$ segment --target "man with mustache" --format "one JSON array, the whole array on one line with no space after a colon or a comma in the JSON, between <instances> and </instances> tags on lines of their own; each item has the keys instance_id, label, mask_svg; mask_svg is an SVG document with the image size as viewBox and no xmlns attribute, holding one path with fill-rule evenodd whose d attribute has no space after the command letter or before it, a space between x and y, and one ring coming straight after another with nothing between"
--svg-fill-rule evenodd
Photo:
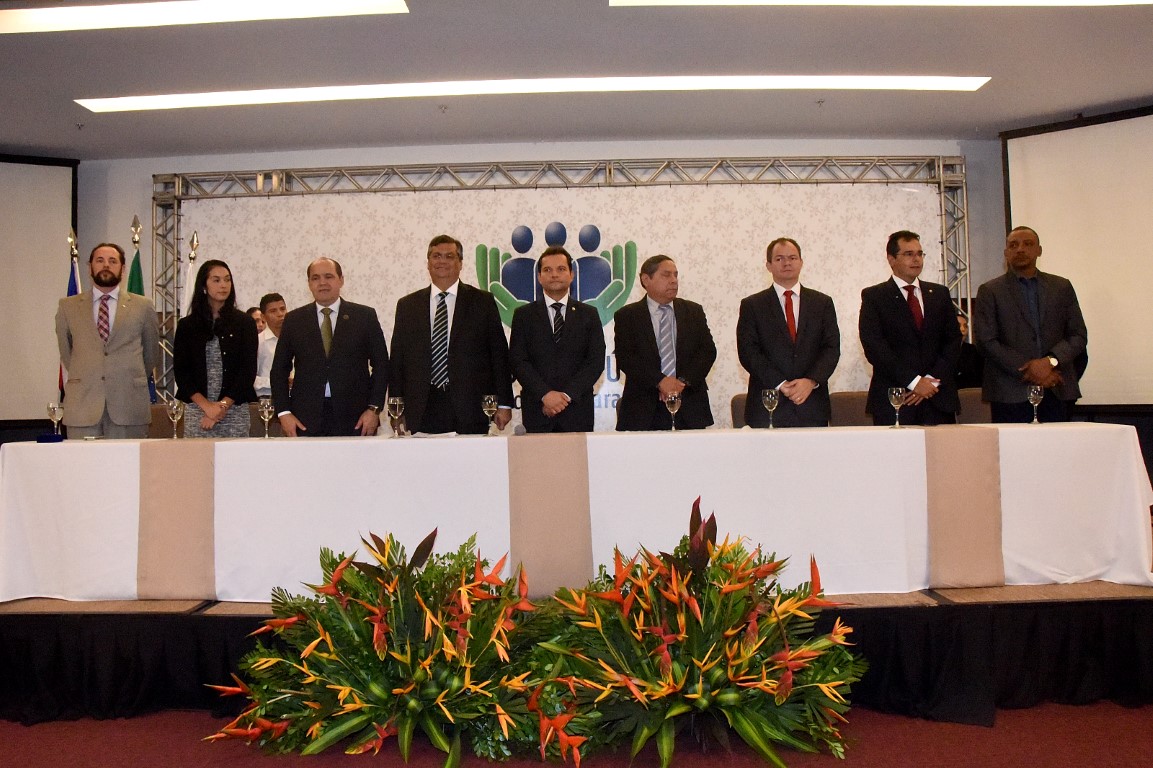
<instances>
[{"instance_id":1,"label":"man with mustache","mask_svg":"<svg viewBox=\"0 0 1153 768\"><path fill-rule=\"evenodd\" d=\"M119 289L125 263L124 251L118 244L101 243L92 250L89 260L92 287L90 291L60 300L55 322L60 355L68 374L65 386L65 413L63 421L70 439L93 437L141 439L146 437L151 417L148 377L158 365L160 356L158 319L152 303L147 298Z\"/></svg>"}]
</instances>

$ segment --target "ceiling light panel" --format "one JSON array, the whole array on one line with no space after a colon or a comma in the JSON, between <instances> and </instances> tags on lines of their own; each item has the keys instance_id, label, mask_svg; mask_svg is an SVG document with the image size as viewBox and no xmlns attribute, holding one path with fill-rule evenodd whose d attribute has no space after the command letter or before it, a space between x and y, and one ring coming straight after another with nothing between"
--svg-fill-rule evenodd
<instances>
[{"instance_id":1,"label":"ceiling light panel","mask_svg":"<svg viewBox=\"0 0 1153 768\"><path fill-rule=\"evenodd\" d=\"M0 34L9 34L220 23L281 19L292 19L409 13L405 0L174 0L170 2L150 2L103 5L77 5L0 11Z\"/></svg>"}]
</instances>

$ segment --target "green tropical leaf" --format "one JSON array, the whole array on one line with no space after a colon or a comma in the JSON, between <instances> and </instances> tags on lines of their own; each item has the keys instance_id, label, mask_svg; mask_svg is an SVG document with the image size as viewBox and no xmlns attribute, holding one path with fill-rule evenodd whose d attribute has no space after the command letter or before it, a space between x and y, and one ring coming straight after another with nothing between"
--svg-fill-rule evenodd
<instances>
[{"instance_id":1,"label":"green tropical leaf","mask_svg":"<svg viewBox=\"0 0 1153 768\"><path fill-rule=\"evenodd\" d=\"M661 726L657 734L657 747L660 760L661 768L669 768L671 763L675 747L675 723L671 720L665 720Z\"/></svg>"},{"instance_id":2,"label":"green tropical leaf","mask_svg":"<svg viewBox=\"0 0 1153 768\"><path fill-rule=\"evenodd\" d=\"M334 725L327 726L318 738L309 743L301 752L302 755L311 755L318 754L342 739L354 733L370 723L372 716L367 713L360 713Z\"/></svg>"}]
</instances>

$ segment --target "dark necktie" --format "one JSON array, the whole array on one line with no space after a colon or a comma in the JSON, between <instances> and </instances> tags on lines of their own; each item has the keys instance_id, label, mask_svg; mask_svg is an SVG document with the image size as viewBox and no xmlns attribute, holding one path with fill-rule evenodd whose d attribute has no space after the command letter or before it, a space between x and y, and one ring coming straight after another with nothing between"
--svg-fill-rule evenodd
<instances>
[{"instance_id":1,"label":"dark necktie","mask_svg":"<svg viewBox=\"0 0 1153 768\"><path fill-rule=\"evenodd\" d=\"M326 357L328 357L331 349L333 334L333 330L331 318L332 309L329 307L325 307L321 309L323 316L321 326L321 330L322 342Z\"/></svg>"},{"instance_id":2,"label":"dark necktie","mask_svg":"<svg viewBox=\"0 0 1153 768\"><path fill-rule=\"evenodd\" d=\"M912 314L915 326L918 331L922 329L924 317L921 306L915 295L915 286L911 285L903 286L907 293L907 303Z\"/></svg>"},{"instance_id":3,"label":"dark necktie","mask_svg":"<svg viewBox=\"0 0 1153 768\"><path fill-rule=\"evenodd\" d=\"M111 297L108 293L100 297L100 304L98 314L97 328L102 341L107 344L110 334L110 316L108 303Z\"/></svg>"},{"instance_id":4,"label":"dark necktie","mask_svg":"<svg viewBox=\"0 0 1153 768\"><path fill-rule=\"evenodd\" d=\"M797 328L792 297L795 293L791 290L784 291L785 303L784 307L787 325L790 335L792 341L796 342L797 332Z\"/></svg>"},{"instance_id":5,"label":"dark necktie","mask_svg":"<svg viewBox=\"0 0 1153 768\"><path fill-rule=\"evenodd\" d=\"M553 337L555 343L559 343L564 327L564 317L562 311L563 305L559 302L555 302L551 305L554 311L553 326Z\"/></svg>"},{"instance_id":6,"label":"dark necktie","mask_svg":"<svg viewBox=\"0 0 1153 768\"><path fill-rule=\"evenodd\" d=\"M447 353L448 341L448 317L446 300L447 292L439 292L433 326L431 350L431 382L432 386L442 389L449 384Z\"/></svg>"}]
</instances>

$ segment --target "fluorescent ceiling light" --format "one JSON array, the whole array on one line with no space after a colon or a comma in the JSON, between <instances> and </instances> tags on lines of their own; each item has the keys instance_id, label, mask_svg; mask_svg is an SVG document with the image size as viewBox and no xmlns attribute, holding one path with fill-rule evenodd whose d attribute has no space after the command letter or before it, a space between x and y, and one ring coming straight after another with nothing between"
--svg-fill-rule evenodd
<instances>
[{"instance_id":1,"label":"fluorescent ceiling light","mask_svg":"<svg viewBox=\"0 0 1153 768\"><path fill-rule=\"evenodd\" d=\"M0 11L0 34L65 31L217 23L280 19L288 19L408 13L405 0L174 0L170 2L148 2L101 5L55 6L51 7Z\"/></svg>"},{"instance_id":2,"label":"fluorescent ceiling light","mask_svg":"<svg viewBox=\"0 0 1153 768\"><path fill-rule=\"evenodd\" d=\"M610 7L684 7L763 6L914 6L937 7L1090 7L1152 5L1153 0L609 0Z\"/></svg>"},{"instance_id":3,"label":"fluorescent ceiling light","mask_svg":"<svg viewBox=\"0 0 1153 768\"><path fill-rule=\"evenodd\" d=\"M924 76L851 76L831 75L787 76L676 76L524 79L334 86L79 99L75 102L94 112L113 112L351 100L489 95L565 93L754 90L882 90L975 91L989 81L989 77Z\"/></svg>"}]
</instances>

